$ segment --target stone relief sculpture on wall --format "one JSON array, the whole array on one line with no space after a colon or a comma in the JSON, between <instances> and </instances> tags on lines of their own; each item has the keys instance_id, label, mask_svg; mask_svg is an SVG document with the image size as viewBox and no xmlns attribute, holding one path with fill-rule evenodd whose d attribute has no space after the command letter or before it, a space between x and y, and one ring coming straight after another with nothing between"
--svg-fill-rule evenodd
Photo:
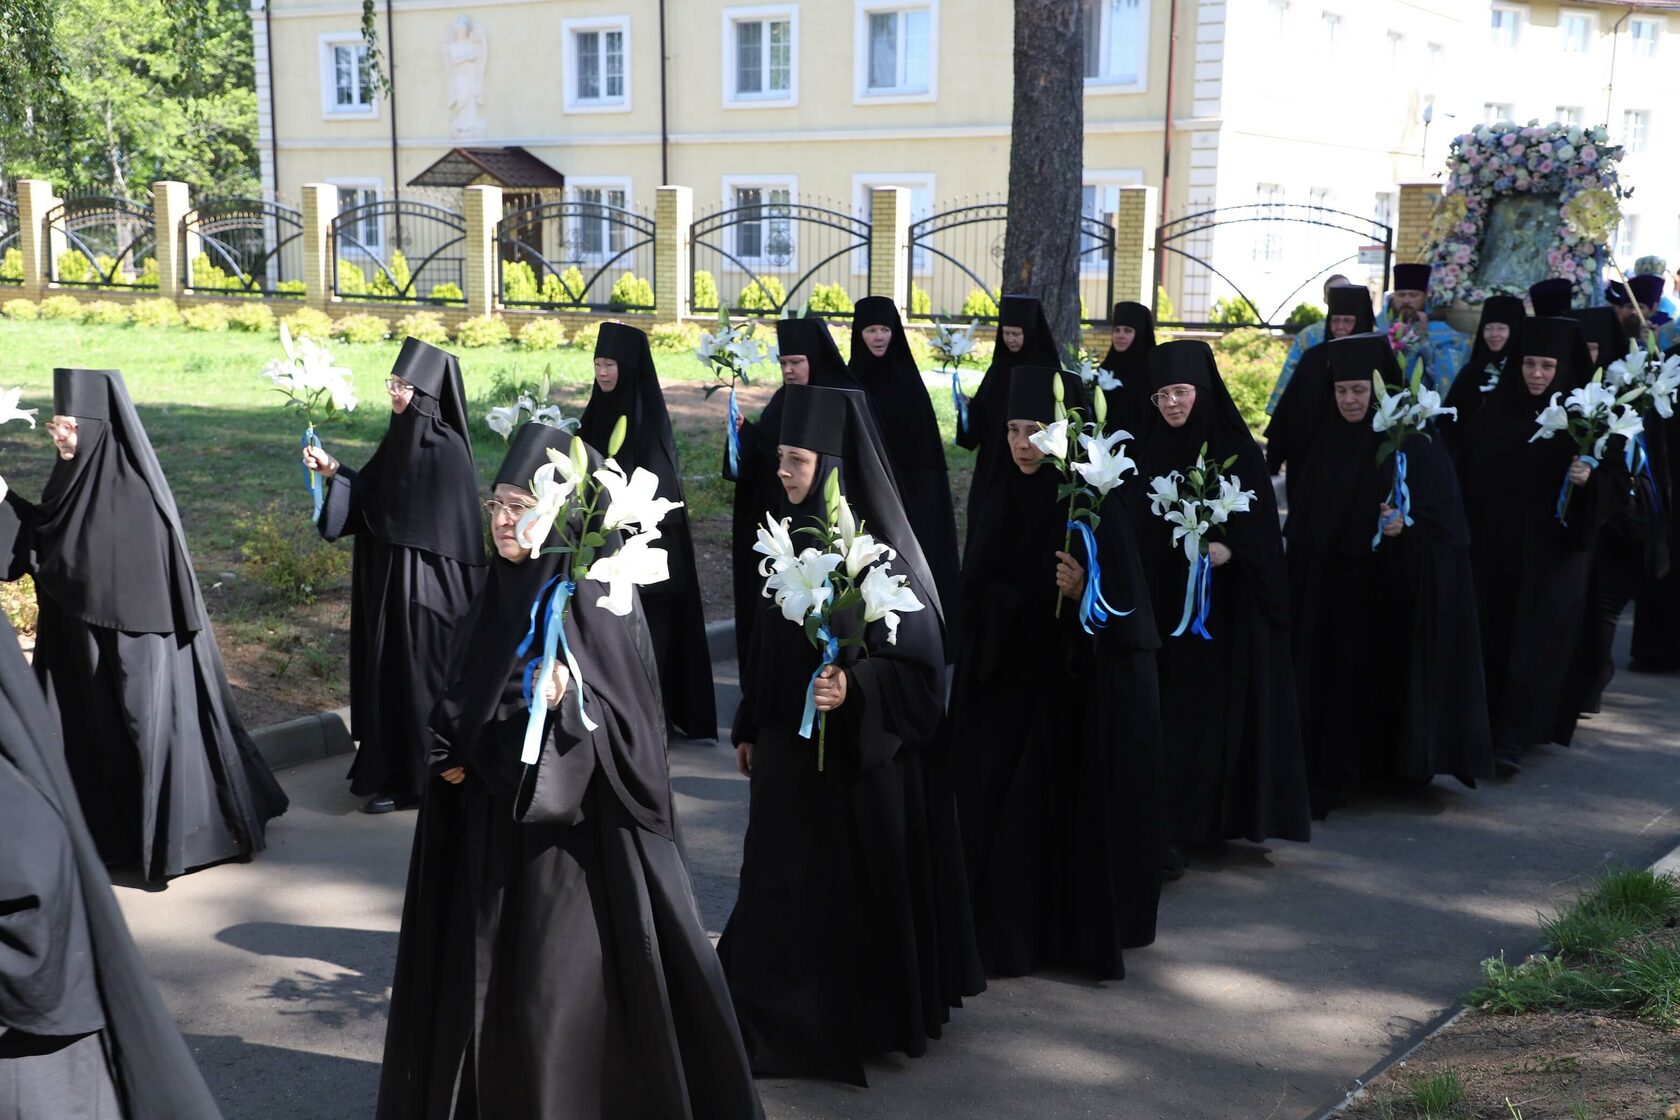
<instances>
[{"instance_id":1,"label":"stone relief sculpture on wall","mask_svg":"<svg viewBox=\"0 0 1680 1120\"><path fill-rule=\"evenodd\" d=\"M487 56L487 43L483 27L464 14L452 20L444 41L445 60L448 73L448 104L451 122L451 135L458 139L475 139L484 136L486 124L482 112Z\"/></svg>"}]
</instances>

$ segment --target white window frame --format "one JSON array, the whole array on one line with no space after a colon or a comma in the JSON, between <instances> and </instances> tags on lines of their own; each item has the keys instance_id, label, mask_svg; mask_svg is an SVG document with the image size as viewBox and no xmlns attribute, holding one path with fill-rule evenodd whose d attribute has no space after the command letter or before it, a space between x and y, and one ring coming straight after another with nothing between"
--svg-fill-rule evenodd
<instances>
[{"instance_id":1,"label":"white window frame","mask_svg":"<svg viewBox=\"0 0 1680 1120\"><path fill-rule=\"evenodd\" d=\"M1483 106L1482 123L1491 124L1501 121L1514 121L1516 117L1515 107L1514 103L1496 102L1485 102Z\"/></svg>"},{"instance_id":2,"label":"white window frame","mask_svg":"<svg viewBox=\"0 0 1680 1120\"><path fill-rule=\"evenodd\" d=\"M1621 143L1625 146L1627 155L1634 156L1645 154L1651 150L1651 129L1653 117L1651 110L1630 108L1623 111ZM1639 118L1640 128L1636 144L1631 124L1634 117Z\"/></svg>"},{"instance_id":3,"label":"white window frame","mask_svg":"<svg viewBox=\"0 0 1680 1120\"><path fill-rule=\"evenodd\" d=\"M1261 265L1267 273L1274 272L1285 256L1285 249L1282 241L1270 224L1263 220L1256 224L1256 229L1250 252L1252 262ZM1278 182L1257 182L1255 188L1255 205L1260 207L1286 205L1288 201L1286 188Z\"/></svg>"},{"instance_id":4,"label":"white window frame","mask_svg":"<svg viewBox=\"0 0 1680 1120\"><path fill-rule=\"evenodd\" d=\"M1558 18L1559 48L1561 52L1592 55L1597 29L1597 20L1595 14L1585 11L1564 9L1560 12ZM1567 21L1581 19L1586 27L1580 50L1576 51L1570 47L1569 34L1565 26Z\"/></svg>"},{"instance_id":5,"label":"white window frame","mask_svg":"<svg viewBox=\"0 0 1680 1120\"><path fill-rule=\"evenodd\" d=\"M931 214L935 201L936 174L932 172L883 173L862 172L852 174L852 190L855 212L865 221L871 220L871 193L873 189L885 187L903 187L912 190L910 217L912 223ZM926 276L932 274L932 253L923 249L914 256L913 269L914 276ZM868 249L864 246L853 253L852 271L855 276L868 272ZM926 205L925 212L917 211L914 193L919 191L925 191Z\"/></svg>"},{"instance_id":6,"label":"white window frame","mask_svg":"<svg viewBox=\"0 0 1680 1120\"><path fill-rule=\"evenodd\" d=\"M1554 111L1555 123L1567 125L1583 125L1585 111L1583 106L1569 105L1557 105Z\"/></svg>"},{"instance_id":7,"label":"white window frame","mask_svg":"<svg viewBox=\"0 0 1680 1120\"><path fill-rule=\"evenodd\" d=\"M1635 59L1648 60L1654 59L1660 51L1662 39L1666 33L1666 21L1662 16L1646 15L1632 18L1629 25L1630 55ZM1642 25L1651 28L1653 32L1649 39L1650 46L1648 54L1640 49L1641 40L1635 34L1636 29Z\"/></svg>"},{"instance_id":8,"label":"white window frame","mask_svg":"<svg viewBox=\"0 0 1680 1120\"><path fill-rule=\"evenodd\" d=\"M854 0L854 105L874 105L935 102L938 97L940 0ZM892 91L871 93L868 85L869 55L869 15L878 12L924 10L928 16L928 81L926 91L902 92Z\"/></svg>"},{"instance_id":9,"label":"white window frame","mask_svg":"<svg viewBox=\"0 0 1680 1120\"><path fill-rule=\"evenodd\" d=\"M565 187L567 201L576 204L584 202L578 195L584 190L623 190L626 210L633 209L632 179L627 176L568 176ZM569 240L574 230L577 234L576 260L582 263L599 264L614 257L621 250L611 247L611 232L603 229L603 249L598 252L587 252L583 246L583 219L577 215L569 219L570 227L566 232ZM620 234L628 243L631 233L626 230Z\"/></svg>"},{"instance_id":10,"label":"white window frame","mask_svg":"<svg viewBox=\"0 0 1680 1120\"><path fill-rule=\"evenodd\" d=\"M1503 49L1518 49L1522 43L1526 12L1523 8L1507 3L1492 3L1490 7L1490 22L1489 29L1491 46ZM1504 15L1514 20L1511 34L1508 39L1495 36L1491 22L1491 17L1494 13Z\"/></svg>"},{"instance_id":11,"label":"white window frame","mask_svg":"<svg viewBox=\"0 0 1680 1120\"><path fill-rule=\"evenodd\" d=\"M1088 187L1100 191L1111 188L1139 185L1145 182L1143 168L1122 168L1118 169L1087 169L1083 172L1081 186L1081 220L1084 216L1084 192ZM1086 246L1081 235L1078 263L1081 274L1087 276L1104 274L1108 266L1098 256L1087 256L1084 252Z\"/></svg>"},{"instance_id":12,"label":"white window frame","mask_svg":"<svg viewBox=\"0 0 1680 1120\"><path fill-rule=\"evenodd\" d=\"M1632 260L1636 252L1635 248L1639 236L1640 214L1625 213L1613 236L1614 253L1623 260Z\"/></svg>"},{"instance_id":13,"label":"white window frame","mask_svg":"<svg viewBox=\"0 0 1680 1120\"><path fill-rule=\"evenodd\" d=\"M379 93L375 83L370 104L342 107L337 105L336 68L334 54L334 48L346 45L366 46L366 41L359 31L321 33L318 38L319 75L321 94L321 112L324 120L378 120Z\"/></svg>"},{"instance_id":14,"label":"white window frame","mask_svg":"<svg viewBox=\"0 0 1680 1120\"><path fill-rule=\"evenodd\" d=\"M563 85L563 111L568 114L613 113L632 112L633 71L633 46L630 15L565 19L561 22L564 62L562 79ZM579 32L621 32L623 77L623 95L619 98L601 98L581 99L578 94L577 81L579 74L577 39Z\"/></svg>"},{"instance_id":15,"label":"white window frame","mask_svg":"<svg viewBox=\"0 0 1680 1120\"><path fill-rule=\"evenodd\" d=\"M737 207L736 195L738 190L757 188L767 193L777 190L787 190L789 206L798 205L799 199L796 175L738 175L724 176L721 181L721 197L725 209ZM763 255L749 256L739 250L738 236L741 226L735 225L728 229L727 246L729 256L750 265L764 263L769 259ZM798 269L799 249L797 234L790 226L790 238L793 250L788 263L777 268ZM726 270L735 271L739 266L726 256L723 265ZM765 206L771 205L766 199Z\"/></svg>"},{"instance_id":16,"label":"white window frame","mask_svg":"<svg viewBox=\"0 0 1680 1120\"><path fill-rule=\"evenodd\" d=\"M1108 77L1084 78L1084 87L1087 95L1137 94L1146 92L1148 88L1148 76L1151 54L1149 37L1152 0L1139 0L1139 33L1140 53L1137 76L1131 80Z\"/></svg>"},{"instance_id":17,"label":"white window frame","mask_svg":"<svg viewBox=\"0 0 1680 1120\"><path fill-rule=\"evenodd\" d=\"M800 42L799 7L795 3L724 8L721 15L722 37L722 105L724 109L784 108L795 107L799 105L799 48ZM736 89L738 40L736 34L736 24L746 22L761 22L767 25L779 21L788 22L790 39L789 90L784 92L739 93ZM770 49L766 37L765 50Z\"/></svg>"},{"instance_id":18,"label":"white window frame","mask_svg":"<svg viewBox=\"0 0 1680 1120\"><path fill-rule=\"evenodd\" d=\"M374 202L384 201L383 179L375 177L338 177L323 180L337 189L350 189L374 192ZM383 226L379 227L377 239L370 244L364 235L366 231L365 225L357 237L365 248L352 250L348 253L338 254L349 259L371 259L371 254L383 254L386 249ZM335 216L344 209L335 194Z\"/></svg>"}]
</instances>

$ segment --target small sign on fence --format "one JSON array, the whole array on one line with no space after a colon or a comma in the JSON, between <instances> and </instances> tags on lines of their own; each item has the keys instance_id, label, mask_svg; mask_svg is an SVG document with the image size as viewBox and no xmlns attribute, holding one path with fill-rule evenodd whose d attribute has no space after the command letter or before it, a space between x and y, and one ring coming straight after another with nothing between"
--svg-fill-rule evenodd
<instances>
[{"instance_id":1,"label":"small sign on fence","mask_svg":"<svg viewBox=\"0 0 1680 1120\"><path fill-rule=\"evenodd\" d=\"M1359 247L1358 254L1358 261L1359 265L1380 266L1384 264L1387 248L1382 245L1368 245Z\"/></svg>"}]
</instances>

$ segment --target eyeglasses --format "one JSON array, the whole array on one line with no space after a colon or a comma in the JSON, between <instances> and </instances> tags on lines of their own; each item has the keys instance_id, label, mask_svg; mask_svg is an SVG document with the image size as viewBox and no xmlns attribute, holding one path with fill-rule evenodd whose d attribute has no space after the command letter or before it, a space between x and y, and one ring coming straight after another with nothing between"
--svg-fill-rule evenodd
<instances>
[{"instance_id":1,"label":"eyeglasses","mask_svg":"<svg viewBox=\"0 0 1680 1120\"><path fill-rule=\"evenodd\" d=\"M483 506L488 516L493 520L505 515L517 519L523 516L536 508L534 504L522 502L506 503L493 498L483 502Z\"/></svg>"},{"instance_id":2,"label":"eyeglasses","mask_svg":"<svg viewBox=\"0 0 1680 1120\"><path fill-rule=\"evenodd\" d=\"M1149 397L1150 402L1158 407L1165 403L1175 404L1184 401L1192 401L1195 396L1195 387L1188 387L1182 390L1165 390L1156 392Z\"/></svg>"},{"instance_id":3,"label":"eyeglasses","mask_svg":"<svg viewBox=\"0 0 1680 1120\"><path fill-rule=\"evenodd\" d=\"M414 389L413 385L399 378L391 377L386 379L385 385L389 392L395 395L404 395L412 393Z\"/></svg>"}]
</instances>

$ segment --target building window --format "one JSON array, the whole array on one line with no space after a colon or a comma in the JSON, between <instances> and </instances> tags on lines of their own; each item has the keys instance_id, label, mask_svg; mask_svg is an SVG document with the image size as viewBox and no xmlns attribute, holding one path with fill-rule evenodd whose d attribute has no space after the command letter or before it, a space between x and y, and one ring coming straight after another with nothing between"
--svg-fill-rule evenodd
<instances>
[{"instance_id":1,"label":"building window","mask_svg":"<svg viewBox=\"0 0 1680 1120\"><path fill-rule=\"evenodd\" d=\"M1503 103L1490 102L1484 103L1483 112L1483 122L1491 124L1514 119L1514 106L1510 103Z\"/></svg>"},{"instance_id":2,"label":"building window","mask_svg":"<svg viewBox=\"0 0 1680 1120\"><path fill-rule=\"evenodd\" d=\"M796 83L795 52L797 7L727 9L724 14L726 100L734 101L774 101L793 102Z\"/></svg>"},{"instance_id":3,"label":"building window","mask_svg":"<svg viewBox=\"0 0 1680 1120\"><path fill-rule=\"evenodd\" d=\"M352 240L339 244L339 256L356 257L377 254L383 250L383 234L381 218L376 210L354 217L347 227L340 228ZM380 201L380 187L375 183L338 184L337 191L338 213L342 215L355 208L375 204Z\"/></svg>"},{"instance_id":4,"label":"building window","mask_svg":"<svg viewBox=\"0 0 1680 1120\"><path fill-rule=\"evenodd\" d=\"M563 21L569 77L565 89L565 110L570 111L627 111L630 106L629 88L630 84L629 21L627 16L601 20L573 20Z\"/></svg>"},{"instance_id":5,"label":"building window","mask_svg":"<svg viewBox=\"0 0 1680 1120\"><path fill-rule=\"evenodd\" d=\"M1635 258L1638 239L1638 215L1624 214L1615 235L1615 255L1623 260L1631 260Z\"/></svg>"},{"instance_id":6,"label":"building window","mask_svg":"<svg viewBox=\"0 0 1680 1120\"><path fill-rule=\"evenodd\" d=\"M1650 125L1650 112L1643 110L1628 110L1624 112L1622 134L1624 145L1629 155L1640 154L1646 152Z\"/></svg>"},{"instance_id":7,"label":"building window","mask_svg":"<svg viewBox=\"0 0 1680 1120\"><path fill-rule=\"evenodd\" d=\"M793 188L789 185L733 185L728 196L733 206L742 211L734 227L734 256L745 262L785 266L793 261L796 248L792 234L791 211Z\"/></svg>"},{"instance_id":8,"label":"building window","mask_svg":"<svg viewBox=\"0 0 1680 1120\"><path fill-rule=\"evenodd\" d=\"M1395 193L1390 192L1380 192L1375 195L1372 214L1374 223L1378 225L1392 227L1397 202Z\"/></svg>"},{"instance_id":9,"label":"building window","mask_svg":"<svg viewBox=\"0 0 1680 1120\"><path fill-rule=\"evenodd\" d=\"M627 242L627 227L614 219L613 211L627 210L630 190L628 180L603 181L584 184L575 181L568 187L572 200L576 204L571 241L576 254L585 259L598 260L623 251Z\"/></svg>"},{"instance_id":10,"label":"building window","mask_svg":"<svg viewBox=\"0 0 1680 1120\"><path fill-rule=\"evenodd\" d=\"M935 93L937 6L932 2L910 5L861 0L858 7L858 96L860 100L881 98L931 100Z\"/></svg>"},{"instance_id":11,"label":"building window","mask_svg":"<svg viewBox=\"0 0 1680 1120\"><path fill-rule=\"evenodd\" d=\"M321 78L323 115L331 117L370 117L376 113L376 87L367 44L359 33L334 33L321 36Z\"/></svg>"},{"instance_id":12,"label":"building window","mask_svg":"<svg viewBox=\"0 0 1680 1120\"><path fill-rule=\"evenodd\" d=\"M1577 13L1565 13L1560 16L1559 25L1564 51L1571 53L1587 53L1590 44L1591 19L1588 15Z\"/></svg>"},{"instance_id":13,"label":"building window","mask_svg":"<svg viewBox=\"0 0 1680 1120\"><path fill-rule=\"evenodd\" d=\"M1636 18L1630 21L1630 38L1634 57L1650 59L1656 56L1661 29L1660 20L1645 18Z\"/></svg>"},{"instance_id":14,"label":"building window","mask_svg":"<svg viewBox=\"0 0 1680 1120\"><path fill-rule=\"evenodd\" d=\"M1257 262L1273 263L1280 260L1283 252L1282 239L1277 230L1277 223L1271 220L1275 215L1263 209L1260 213L1252 250L1252 258ZM1285 190L1280 184L1259 183L1256 188L1256 203L1263 208L1279 206L1285 202Z\"/></svg>"},{"instance_id":15,"label":"building window","mask_svg":"<svg viewBox=\"0 0 1680 1120\"><path fill-rule=\"evenodd\" d=\"M1120 189L1124 186L1141 184L1144 180L1142 170L1118 170L1114 171L1090 172L1082 187L1082 218L1092 219L1105 226L1112 227L1115 215L1118 211ZM1093 235L1082 232L1080 263L1081 270L1088 273L1103 273L1109 268L1109 260L1099 250L1099 240Z\"/></svg>"},{"instance_id":16,"label":"building window","mask_svg":"<svg viewBox=\"0 0 1680 1120\"><path fill-rule=\"evenodd\" d=\"M1514 48L1519 44L1522 13L1520 9L1496 6L1491 9L1491 42L1496 46Z\"/></svg>"},{"instance_id":17,"label":"building window","mask_svg":"<svg viewBox=\"0 0 1680 1120\"><path fill-rule=\"evenodd\" d=\"M1334 47L1338 40L1341 22L1341 15L1326 10L1322 15L1322 23L1326 47Z\"/></svg>"},{"instance_id":18,"label":"building window","mask_svg":"<svg viewBox=\"0 0 1680 1120\"><path fill-rule=\"evenodd\" d=\"M1139 0L1083 0L1084 78L1089 81L1135 84L1141 80L1144 53L1144 8Z\"/></svg>"},{"instance_id":19,"label":"building window","mask_svg":"<svg viewBox=\"0 0 1680 1120\"><path fill-rule=\"evenodd\" d=\"M1578 126L1582 124L1583 108L1579 106L1558 106L1555 110L1555 121L1560 124Z\"/></svg>"}]
</instances>

